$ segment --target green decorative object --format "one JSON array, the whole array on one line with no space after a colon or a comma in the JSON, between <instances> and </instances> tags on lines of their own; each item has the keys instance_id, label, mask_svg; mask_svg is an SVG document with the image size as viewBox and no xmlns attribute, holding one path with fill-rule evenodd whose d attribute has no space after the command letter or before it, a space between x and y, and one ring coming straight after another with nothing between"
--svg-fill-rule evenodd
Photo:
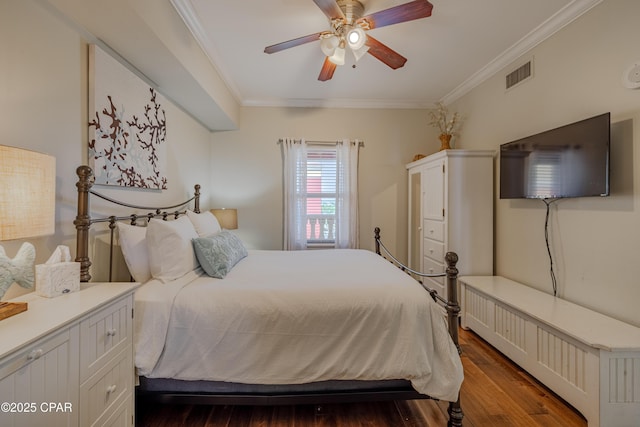
<instances>
[{"instance_id":1,"label":"green decorative object","mask_svg":"<svg viewBox=\"0 0 640 427\"><path fill-rule=\"evenodd\" d=\"M33 287L34 281L34 272L33 267L35 260L35 249L32 244L25 242L21 247L15 257L11 259L7 256L2 246L0 246L0 297L2 297L13 283L17 283L22 287L28 289Z\"/></svg>"}]
</instances>

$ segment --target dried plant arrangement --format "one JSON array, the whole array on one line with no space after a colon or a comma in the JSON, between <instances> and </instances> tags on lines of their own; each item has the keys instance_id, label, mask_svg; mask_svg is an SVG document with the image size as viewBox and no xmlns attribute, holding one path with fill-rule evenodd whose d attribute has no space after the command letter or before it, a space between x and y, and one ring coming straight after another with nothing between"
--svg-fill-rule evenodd
<instances>
[{"instance_id":1,"label":"dried plant arrangement","mask_svg":"<svg viewBox=\"0 0 640 427\"><path fill-rule=\"evenodd\" d=\"M450 113L447 108L442 102L436 103L436 108L429 111L430 125L439 129L441 134L450 135L456 135L462 125L462 119L456 111L450 117Z\"/></svg>"}]
</instances>

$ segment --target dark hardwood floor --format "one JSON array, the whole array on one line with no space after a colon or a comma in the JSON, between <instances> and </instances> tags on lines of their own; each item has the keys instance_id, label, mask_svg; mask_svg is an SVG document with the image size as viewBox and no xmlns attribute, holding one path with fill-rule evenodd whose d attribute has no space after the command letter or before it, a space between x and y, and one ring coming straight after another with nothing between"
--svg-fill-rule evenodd
<instances>
[{"instance_id":1,"label":"dark hardwood floor","mask_svg":"<svg viewBox=\"0 0 640 427\"><path fill-rule=\"evenodd\" d=\"M333 404L316 407L312 405L260 407L183 405L139 405L136 409L137 427L171 427L286 427L365 427L406 427L447 426L447 402L438 402L426 400L349 404ZM462 359L465 371L465 378L461 393L461 403L465 416L462 424L467 427L512 427L517 426L560 427L587 427L586 420L570 406L517 366L503 356L472 332L460 330L460 340L463 352Z\"/></svg>"}]
</instances>

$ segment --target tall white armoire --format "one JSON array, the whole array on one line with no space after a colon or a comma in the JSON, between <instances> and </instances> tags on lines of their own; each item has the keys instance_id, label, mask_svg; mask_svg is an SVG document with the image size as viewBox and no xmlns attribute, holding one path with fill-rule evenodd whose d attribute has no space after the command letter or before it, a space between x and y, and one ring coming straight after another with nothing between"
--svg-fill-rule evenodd
<instances>
[{"instance_id":1,"label":"tall white armoire","mask_svg":"<svg viewBox=\"0 0 640 427\"><path fill-rule=\"evenodd\" d=\"M452 149L439 152L408 164L409 214L408 258L411 269L427 273L439 273L445 270L444 255L450 251L457 252L459 259L457 266L460 275L493 275L493 228L493 195L494 191L493 174L494 151ZM448 299L444 278L424 278L425 285L438 291L440 295Z\"/></svg>"}]
</instances>

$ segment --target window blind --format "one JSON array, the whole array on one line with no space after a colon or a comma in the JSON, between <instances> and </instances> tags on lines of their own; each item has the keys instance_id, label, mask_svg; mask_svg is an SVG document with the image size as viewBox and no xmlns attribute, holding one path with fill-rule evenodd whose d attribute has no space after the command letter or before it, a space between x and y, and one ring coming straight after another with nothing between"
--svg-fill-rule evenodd
<instances>
[{"instance_id":1,"label":"window blind","mask_svg":"<svg viewBox=\"0 0 640 427\"><path fill-rule=\"evenodd\" d=\"M307 242L312 243L335 243L335 237L337 182L337 159L335 146L307 146L306 190L307 196L306 202L307 214Z\"/></svg>"}]
</instances>

